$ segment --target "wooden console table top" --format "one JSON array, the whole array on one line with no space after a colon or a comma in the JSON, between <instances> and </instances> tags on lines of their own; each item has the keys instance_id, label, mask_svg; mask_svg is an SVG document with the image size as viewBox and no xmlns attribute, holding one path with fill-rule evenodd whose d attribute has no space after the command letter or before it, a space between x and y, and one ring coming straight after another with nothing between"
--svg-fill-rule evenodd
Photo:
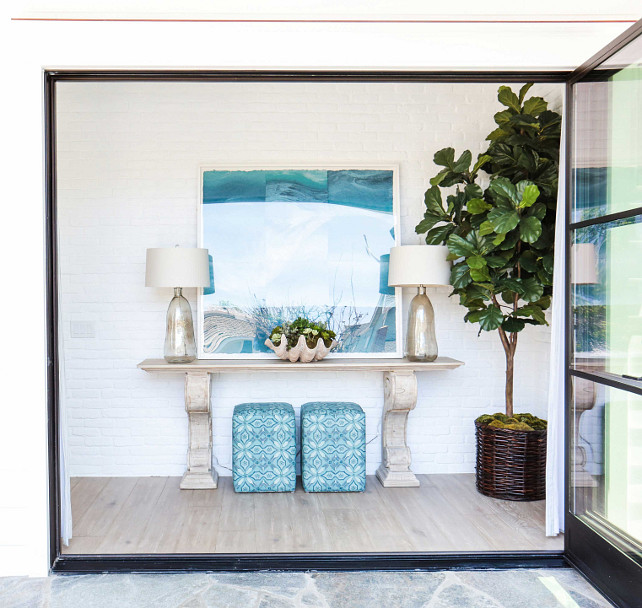
<instances>
[{"instance_id":1,"label":"wooden console table top","mask_svg":"<svg viewBox=\"0 0 642 608\"><path fill-rule=\"evenodd\" d=\"M171 364L162 359L147 359L138 364L138 368L148 372L206 372L210 373L223 372L253 372L260 371L283 372L301 371L306 372L331 371L431 371L450 370L465 364L461 361L447 357L438 357L434 362L415 362L400 358L331 358L311 363L304 363L284 361L280 359L230 359L212 360L198 359L190 363L182 364Z\"/></svg>"}]
</instances>

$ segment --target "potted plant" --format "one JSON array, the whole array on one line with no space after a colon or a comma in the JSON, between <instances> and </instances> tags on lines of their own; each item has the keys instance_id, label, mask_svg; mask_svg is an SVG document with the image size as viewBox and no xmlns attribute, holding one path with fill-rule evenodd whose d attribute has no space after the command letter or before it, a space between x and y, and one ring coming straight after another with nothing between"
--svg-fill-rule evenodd
<instances>
[{"instance_id":1,"label":"potted plant","mask_svg":"<svg viewBox=\"0 0 642 608\"><path fill-rule=\"evenodd\" d=\"M527 414L515 414L513 400L514 363L519 333L528 325L546 325L545 311L551 303L555 215L557 195L561 115L550 110L542 97L525 97L533 83L524 85L516 95L507 85L499 87L498 100L506 108L494 115L497 128L488 135L488 149L472 164L472 153L466 149L457 159L453 148L442 149L434 155L434 162L443 168L430 181L431 186L425 193L426 212L415 230L430 244L447 244L453 264L450 281L461 303L467 310L464 321L479 324L480 331L497 331L506 355L505 414L485 415L476 420L477 444L477 489L484 494L512 500L539 500L545 495L546 422ZM442 190L453 187L453 191L442 200Z\"/></svg>"},{"instance_id":2,"label":"potted plant","mask_svg":"<svg viewBox=\"0 0 642 608\"><path fill-rule=\"evenodd\" d=\"M285 323L274 328L265 343L272 350L282 359L293 362L300 361L304 363L322 360L336 344L335 338L336 334L323 323L315 323L300 317L291 323Z\"/></svg>"}]
</instances>

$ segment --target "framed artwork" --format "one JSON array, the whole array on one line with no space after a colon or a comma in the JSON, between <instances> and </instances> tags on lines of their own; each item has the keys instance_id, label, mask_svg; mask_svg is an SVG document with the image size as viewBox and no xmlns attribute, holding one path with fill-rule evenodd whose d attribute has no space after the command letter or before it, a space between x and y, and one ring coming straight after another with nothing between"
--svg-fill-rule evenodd
<instances>
[{"instance_id":1,"label":"framed artwork","mask_svg":"<svg viewBox=\"0 0 642 608\"><path fill-rule=\"evenodd\" d=\"M198 314L199 359L274 357L264 343L274 326L302 317L325 324L337 334L338 346L328 357L402 357L400 290L388 286L389 248L396 244L399 232L398 167L350 167L202 167L200 171L199 246L209 249L212 283L199 297Z\"/></svg>"}]
</instances>

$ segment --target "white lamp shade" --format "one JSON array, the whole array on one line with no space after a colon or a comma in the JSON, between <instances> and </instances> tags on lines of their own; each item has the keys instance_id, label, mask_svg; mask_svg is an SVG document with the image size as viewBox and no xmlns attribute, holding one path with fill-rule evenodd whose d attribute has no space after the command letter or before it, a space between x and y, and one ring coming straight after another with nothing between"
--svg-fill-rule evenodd
<instances>
[{"instance_id":1,"label":"white lamp shade","mask_svg":"<svg viewBox=\"0 0 642 608\"><path fill-rule=\"evenodd\" d=\"M574 284L598 284L597 269L597 258L595 245L590 243L578 243L571 246L571 263L572 271L571 282Z\"/></svg>"},{"instance_id":2,"label":"white lamp shade","mask_svg":"<svg viewBox=\"0 0 642 608\"><path fill-rule=\"evenodd\" d=\"M391 248L388 282L390 286L421 286L450 285L450 265L446 258L448 254L448 247L433 245L408 245L406 246L398 246Z\"/></svg>"},{"instance_id":3,"label":"white lamp shade","mask_svg":"<svg viewBox=\"0 0 642 608\"><path fill-rule=\"evenodd\" d=\"M145 284L149 287L206 287L210 285L210 280L208 250L204 248L191 248L175 247L173 248L153 248L147 249L146 262L146 275Z\"/></svg>"}]
</instances>

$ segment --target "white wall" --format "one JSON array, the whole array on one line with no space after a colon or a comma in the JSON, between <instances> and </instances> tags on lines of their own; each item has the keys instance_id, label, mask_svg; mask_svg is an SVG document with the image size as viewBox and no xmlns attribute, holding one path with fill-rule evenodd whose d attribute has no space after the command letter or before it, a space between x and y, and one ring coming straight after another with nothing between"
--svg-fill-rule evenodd
<instances>
[{"instance_id":1,"label":"white wall","mask_svg":"<svg viewBox=\"0 0 642 608\"><path fill-rule=\"evenodd\" d=\"M182 376L151 375L135 368L146 357L161 357L166 307L171 295L168 290L144 288L145 247L195 245L199 165L224 163L323 163L336 164L399 163L400 169L402 244L421 243L413 228L423 214L423 194L437 169L431 161L435 151L448 145L477 154L484 148L484 136L493 129L493 113L499 110L496 85L276 83L62 83L58 85L58 209L64 345L72 475L180 475L184 472L187 435ZM477 335L478 327L463 323L464 310L446 287L432 289L441 354L464 360L467 366L456 371L419 373L419 404L410 417L408 440L413 452L413 471L420 473L473 472L475 416L503 409L504 355L497 333ZM380 425L383 395L381 373L310 374L303 371L296 374L222 375L214 380L212 390L215 463L224 476L231 467L231 417L234 404L249 400L286 400L297 406L308 400L353 400L363 405L367 418L367 471L371 475L380 463ZM548 328L534 328L521 333L517 358L516 399L517 409L545 415L549 340ZM559 104L560 85L539 85L535 91Z\"/></svg>"}]
</instances>

